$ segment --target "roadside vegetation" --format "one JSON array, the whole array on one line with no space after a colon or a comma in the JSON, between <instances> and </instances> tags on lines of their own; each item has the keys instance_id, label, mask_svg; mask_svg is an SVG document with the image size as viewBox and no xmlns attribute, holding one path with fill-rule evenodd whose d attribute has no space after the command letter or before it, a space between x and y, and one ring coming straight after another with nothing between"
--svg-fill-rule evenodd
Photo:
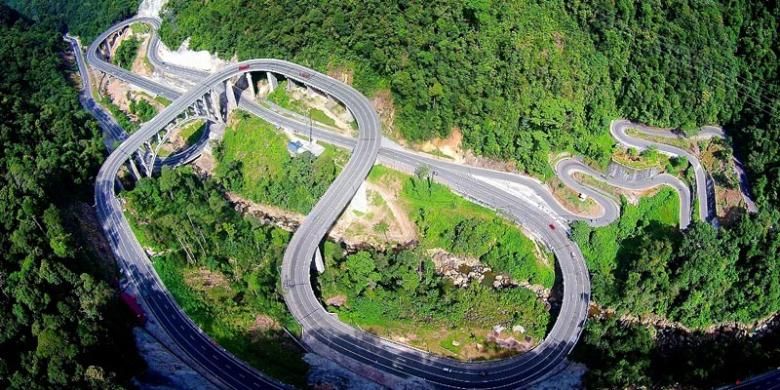
<instances>
[{"instance_id":1,"label":"roadside vegetation","mask_svg":"<svg viewBox=\"0 0 780 390\"><path fill-rule=\"evenodd\" d=\"M663 316L668 305L659 291L647 290L659 286L659 279L668 279L666 264L672 248L668 245L656 246L659 240L679 239L679 200L676 192L666 187L662 187L654 196L642 198L636 205L629 204L624 197L621 203L621 215L619 220L605 227L593 228L583 222L573 223L571 236L579 246L586 259L588 268L591 272L592 298L597 303L629 313L636 314L656 313Z\"/></svg>"},{"instance_id":2,"label":"roadside vegetation","mask_svg":"<svg viewBox=\"0 0 780 390\"><path fill-rule=\"evenodd\" d=\"M169 156L178 150L195 144L202 136L206 128L206 123L202 120L196 120L185 125L178 130L178 133L172 135L172 138L161 147L159 151L159 156L164 157Z\"/></svg>"},{"instance_id":3,"label":"roadside vegetation","mask_svg":"<svg viewBox=\"0 0 780 390\"><path fill-rule=\"evenodd\" d=\"M147 122L153 118L157 115L157 110L154 106L149 103L149 101L143 98L137 99L130 99L129 109L130 113L136 116L138 123L143 123Z\"/></svg>"},{"instance_id":4,"label":"roadside vegetation","mask_svg":"<svg viewBox=\"0 0 780 390\"><path fill-rule=\"evenodd\" d=\"M202 120L197 120L183 127L179 132L179 136L184 142L186 146L190 146L195 144L202 137L204 132L206 129L206 123Z\"/></svg>"},{"instance_id":5,"label":"roadside vegetation","mask_svg":"<svg viewBox=\"0 0 780 390\"><path fill-rule=\"evenodd\" d=\"M157 109L144 98L133 99L128 93L129 107L129 112L126 112L111 100L108 96L101 94L98 99L99 103L108 110L112 117L116 120L117 124L129 134L133 133L139 129L140 125L152 119L157 113Z\"/></svg>"},{"instance_id":6,"label":"roadside vegetation","mask_svg":"<svg viewBox=\"0 0 780 390\"><path fill-rule=\"evenodd\" d=\"M633 169L642 170L654 168L660 170L664 169L669 162L669 157L661 153L656 149L650 148L640 151L637 149L630 147L624 148L617 148L612 156L612 160L620 164Z\"/></svg>"},{"instance_id":7,"label":"roadside vegetation","mask_svg":"<svg viewBox=\"0 0 780 390\"><path fill-rule=\"evenodd\" d=\"M226 188L259 203L273 205L305 214L309 211L334 180L347 160L347 153L327 145L324 153L317 158L307 152L293 158L287 151L288 139L272 125L265 121L238 110L225 133L224 139L214 152L218 162L216 175Z\"/></svg>"},{"instance_id":8,"label":"roadside vegetation","mask_svg":"<svg viewBox=\"0 0 780 390\"><path fill-rule=\"evenodd\" d=\"M136 232L142 232L143 242L154 250L153 263L165 285L188 315L211 337L221 345L260 370L291 384L304 385L307 366L302 360L302 352L284 330L299 333L298 325L286 309L280 290L279 271L284 251L290 237L288 232L243 217L231 207L219 185L212 179L201 180L189 167L173 169L164 168L159 178L140 180L132 191L122 194L127 201L128 215Z\"/></svg>"},{"instance_id":9,"label":"roadside vegetation","mask_svg":"<svg viewBox=\"0 0 780 390\"><path fill-rule=\"evenodd\" d=\"M101 94L98 98L100 104L108 110L112 117L116 120L117 124L125 130L128 134L132 134L139 128L139 124L134 122L127 114L108 97Z\"/></svg>"}]
</instances>

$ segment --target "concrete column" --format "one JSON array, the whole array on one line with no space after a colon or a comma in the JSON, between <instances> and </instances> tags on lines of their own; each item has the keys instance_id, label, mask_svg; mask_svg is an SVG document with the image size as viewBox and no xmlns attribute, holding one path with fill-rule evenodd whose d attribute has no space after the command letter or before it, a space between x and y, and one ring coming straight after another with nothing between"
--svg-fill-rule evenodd
<instances>
[{"instance_id":1,"label":"concrete column","mask_svg":"<svg viewBox=\"0 0 780 390\"><path fill-rule=\"evenodd\" d=\"M234 85L231 79L228 79L226 82L227 107L226 116L233 110L237 107L237 101L235 93Z\"/></svg>"},{"instance_id":2,"label":"concrete column","mask_svg":"<svg viewBox=\"0 0 780 390\"><path fill-rule=\"evenodd\" d=\"M220 94L217 89L212 89L210 95L211 107L214 116L219 123L224 123L221 113L220 106L220 98L221 100Z\"/></svg>"},{"instance_id":3,"label":"concrete column","mask_svg":"<svg viewBox=\"0 0 780 390\"><path fill-rule=\"evenodd\" d=\"M206 115L208 114L204 113L204 109L205 105L204 102L203 98L199 99L195 102L194 107L196 115L201 116L208 116Z\"/></svg>"},{"instance_id":4,"label":"concrete column","mask_svg":"<svg viewBox=\"0 0 780 390\"><path fill-rule=\"evenodd\" d=\"M248 91L250 92L251 100L254 100L256 95L256 89L251 75L251 71L246 73L246 78L248 85Z\"/></svg>"},{"instance_id":5,"label":"concrete column","mask_svg":"<svg viewBox=\"0 0 780 390\"><path fill-rule=\"evenodd\" d=\"M278 85L278 81L275 75L271 72L266 72L270 87L271 91L273 91Z\"/></svg>"},{"instance_id":6,"label":"concrete column","mask_svg":"<svg viewBox=\"0 0 780 390\"><path fill-rule=\"evenodd\" d=\"M128 162L130 169L131 174L133 175L136 181L140 180L142 177L136 165L134 156L131 156L128 160Z\"/></svg>"},{"instance_id":7,"label":"concrete column","mask_svg":"<svg viewBox=\"0 0 780 390\"><path fill-rule=\"evenodd\" d=\"M290 79L288 79L287 84L287 91L292 91L296 84L294 80Z\"/></svg>"},{"instance_id":8,"label":"concrete column","mask_svg":"<svg viewBox=\"0 0 780 390\"><path fill-rule=\"evenodd\" d=\"M325 269L323 258L320 250L318 246L314 254L314 259L313 257L315 267L318 272L319 273L323 273Z\"/></svg>"}]
</instances>

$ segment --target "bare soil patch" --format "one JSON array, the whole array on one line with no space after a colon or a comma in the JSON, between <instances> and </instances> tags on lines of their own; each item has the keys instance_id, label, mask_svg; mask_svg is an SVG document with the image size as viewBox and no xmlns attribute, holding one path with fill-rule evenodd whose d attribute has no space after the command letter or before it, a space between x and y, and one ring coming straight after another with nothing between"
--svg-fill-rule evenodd
<instances>
[{"instance_id":1,"label":"bare soil patch","mask_svg":"<svg viewBox=\"0 0 780 390\"><path fill-rule=\"evenodd\" d=\"M230 287L229 282L225 276L218 272L214 272L204 268L200 268L192 270L185 275L185 279L188 285L194 289L201 291L204 291L215 288L222 288L229 289Z\"/></svg>"},{"instance_id":2,"label":"bare soil patch","mask_svg":"<svg viewBox=\"0 0 780 390\"><path fill-rule=\"evenodd\" d=\"M140 45L133 63L131 66L131 72L149 77L152 76L153 70L150 63L148 61L146 55L148 48L149 40L150 36L147 34L137 34L136 36L142 39L142 43Z\"/></svg>"},{"instance_id":3,"label":"bare soil patch","mask_svg":"<svg viewBox=\"0 0 780 390\"><path fill-rule=\"evenodd\" d=\"M437 155L442 155L450 158L458 162L462 162L466 156L461 148L461 144L463 136L460 129L456 127L452 129L449 136L445 138L434 138L421 144L418 148L427 153L431 153Z\"/></svg>"},{"instance_id":4,"label":"bare soil patch","mask_svg":"<svg viewBox=\"0 0 780 390\"><path fill-rule=\"evenodd\" d=\"M391 135L397 138L401 136L395 132L394 125L395 110L393 97L390 90L385 89L376 92L372 98L371 102L379 116L384 129Z\"/></svg>"},{"instance_id":5,"label":"bare soil patch","mask_svg":"<svg viewBox=\"0 0 780 390\"><path fill-rule=\"evenodd\" d=\"M388 247L397 245L406 246L417 241L417 229L413 222L409 219L408 212L400 202L398 193L399 187L395 190L373 183L365 182L369 199L368 211L364 213L359 213L348 209L341 216L331 231L330 236L338 237L349 245L356 246L360 244L368 244L375 247L384 249ZM377 225L385 224L386 231L382 231Z\"/></svg>"},{"instance_id":6,"label":"bare soil patch","mask_svg":"<svg viewBox=\"0 0 780 390\"><path fill-rule=\"evenodd\" d=\"M329 64L327 70L327 75L336 79L348 85L352 85L353 80L354 76L354 72L352 69L342 65Z\"/></svg>"}]
</instances>

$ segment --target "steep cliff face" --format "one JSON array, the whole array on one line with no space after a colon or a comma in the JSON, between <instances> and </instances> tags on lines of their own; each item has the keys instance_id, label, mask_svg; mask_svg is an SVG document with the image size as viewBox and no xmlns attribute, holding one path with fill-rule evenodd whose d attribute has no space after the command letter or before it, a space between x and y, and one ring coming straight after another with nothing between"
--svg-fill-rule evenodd
<instances>
[{"instance_id":1,"label":"steep cliff face","mask_svg":"<svg viewBox=\"0 0 780 390\"><path fill-rule=\"evenodd\" d=\"M153 17L159 17L162 9L169 0L142 0L139 6L138 11L138 16Z\"/></svg>"}]
</instances>

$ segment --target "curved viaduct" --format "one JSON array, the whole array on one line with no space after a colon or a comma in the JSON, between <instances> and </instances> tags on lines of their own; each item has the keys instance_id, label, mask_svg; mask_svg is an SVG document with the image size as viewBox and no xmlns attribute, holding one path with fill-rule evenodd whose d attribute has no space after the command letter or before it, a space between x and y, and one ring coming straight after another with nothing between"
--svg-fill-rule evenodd
<instances>
[{"instance_id":1,"label":"curved viaduct","mask_svg":"<svg viewBox=\"0 0 780 390\"><path fill-rule=\"evenodd\" d=\"M607 224L618 217L619 209L614 200L595 194L603 209L602 215L595 218L582 217L565 210L539 180L516 174L469 167L442 161L404 150L381 137L379 119L366 98L350 87L310 69L285 61L269 59L248 60L211 74L162 63L156 55L158 37L153 33L149 59L164 71L195 81L195 85L184 93L112 65L100 57L101 44L114 32L136 22L148 23L156 29L160 22L150 18L136 18L117 24L100 36L87 51L89 64L103 72L173 100L168 107L130 136L110 154L98 174L95 191L98 214L109 242L125 273L138 289L151 314L197 369L223 388L247 388L284 387L214 344L178 307L155 273L148 258L130 229L114 192L114 183L120 168L146 141L230 78L248 72L272 72L317 89L342 102L355 117L360 131L357 139L341 136L319 127L314 129L322 140L352 149L350 160L293 236L285 253L282 271L284 297L291 312L304 328L304 342L315 350L349 365L356 363L370 366L398 378L418 377L439 388L516 388L526 386L554 373L574 346L584 327L590 295L590 285L584 259L579 249L567 236L567 228L555 221L539 205L523 201L477 178L488 177L527 185L553 210L569 220L582 219L597 225ZM528 353L503 360L468 363L428 354L357 330L339 321L326 311L313 293L310 275L312 257L327 232L350 201L377 159L410 170L423 165L431 166L436 172L435 179L448 185L465 196L493 208L527 228L553 251L560 267L564 292L560 313L554 325L541 344ZM275 124L308 133L309 126L299 121L242 99L239 105ZM660 180L636 185L648 187L670 183L685 200L687 188ZM563 178L586 165L571 159L563 168ZM690 215L690 206L683 205L680 213Z\"/></svg>"}]
</instances>

